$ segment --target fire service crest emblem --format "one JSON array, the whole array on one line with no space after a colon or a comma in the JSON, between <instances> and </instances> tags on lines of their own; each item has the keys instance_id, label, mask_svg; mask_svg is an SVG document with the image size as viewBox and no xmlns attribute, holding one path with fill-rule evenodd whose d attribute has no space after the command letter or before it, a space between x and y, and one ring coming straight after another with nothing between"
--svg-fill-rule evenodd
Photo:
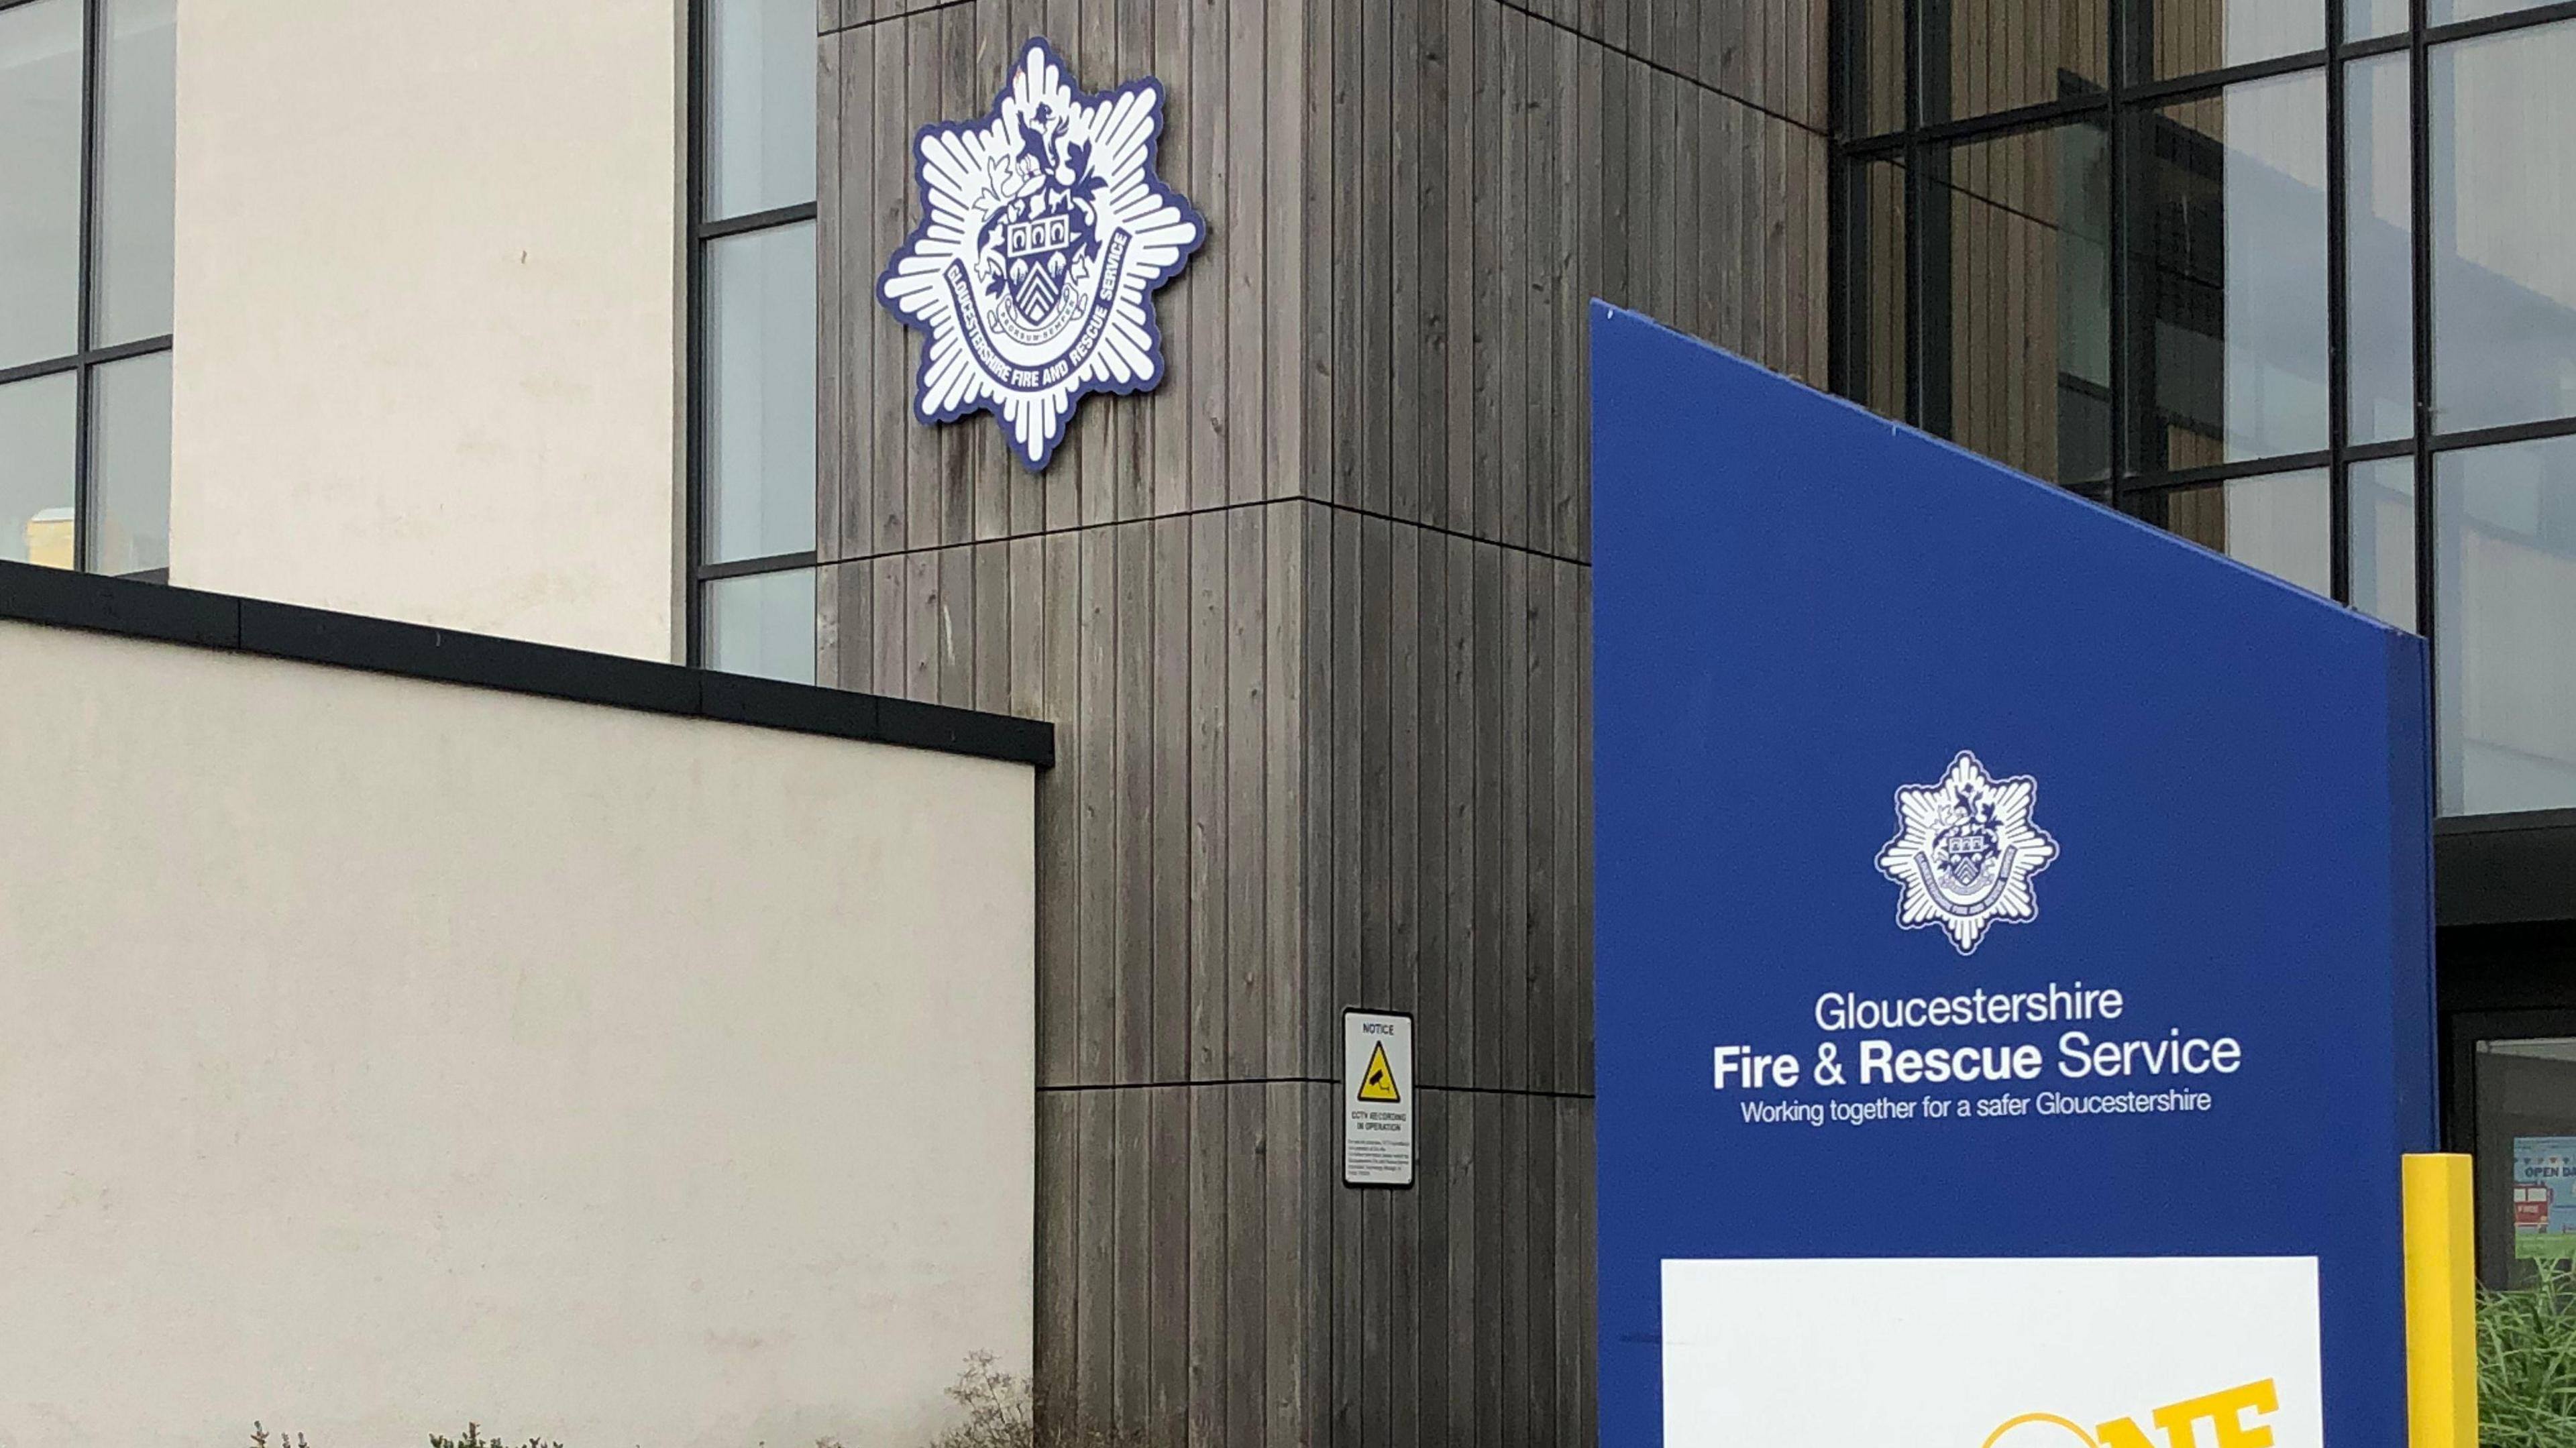
<instances>
[{"instance_id":1,"label":"fire service crest emblem","mask_svg":"<svg viewBox=\"0 0 2576 1448\"><path fill-rule=\"evenodd\" d=\"M1084 93L1046 40L1031 39L989 113L977 121L928 124L917 133L913 148L922 215L877 282L879 299L907 325L925 333L912 405L923 423L947 423L979 410L992 413L1024 466L1043 470L1084 395L1149 391L1161 383L1165 367L1153 293L1180 272L1205 239L1205 222L1188 201L1162 182L1155 167L1166 93L1149 77L1096 95Z\"/></svg>"},{"instance_id":2,"label":"fire service crest emblem","mask_svg":"<svg viewBox=\"0 0 2576 1448\"><path fill-rule=\"evenodd\" d=\"M1974 952L1991 923L2033 921L2038 913L2033 878L2059 854L2055 839L2032 822L2037 786L2030 775L1994 780L1973 753L1960 751L1938 782L1898 788L1895 793L1898 832L1877 857L1878 870L1901 887L1897 921L1903 929L1940 926L1960 955Z\"/></svg>"}]
</instances>

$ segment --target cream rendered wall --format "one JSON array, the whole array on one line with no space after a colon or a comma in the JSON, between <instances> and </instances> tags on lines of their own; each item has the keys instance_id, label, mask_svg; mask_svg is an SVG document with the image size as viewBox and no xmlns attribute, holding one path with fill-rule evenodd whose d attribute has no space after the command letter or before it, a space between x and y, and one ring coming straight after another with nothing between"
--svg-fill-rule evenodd
<instances>
[{"instance_id":1,"label":"cream rendered wall","mask_svg":"<svg viewBox=\"0 0 2576 1448\"><path fill-rule=\"evenodd\" d=\"M682 313L683 22L679 0L186 0L179 27L172 543L175 583L657 659L677 657Z\"/></svg>"},{"instance_id":2,"label":"cream rendered wall","mask_svg":"<svg viewBox=\"0 0 2576 1448\"><path fill-rule=\"evenodd\" d=\"M411 1448L466 1423L583 1448L919 1445L948 1415L940 1391L975 1348L1025 1366L1032 1334L1034 781L1027 767L0 623L0 762L11 826L0 834L0 1446L229 1448L259 1419L325 1448Z\"/></svg>"}]
</instances>

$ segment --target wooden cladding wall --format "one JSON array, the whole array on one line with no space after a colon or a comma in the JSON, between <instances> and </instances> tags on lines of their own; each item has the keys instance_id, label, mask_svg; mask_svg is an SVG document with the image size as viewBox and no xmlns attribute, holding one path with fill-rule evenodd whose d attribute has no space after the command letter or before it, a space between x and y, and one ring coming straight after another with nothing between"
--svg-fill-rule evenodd
<instances>
[{"instance_id":1,"label":"wooden cladding wall","mask_svg":"<svg viewBox=\"0 0 2576 1448\"><path fill-rule=\"evenodd\" d=\"M1583 1444L1593 1440L1586 298L1603 294L1816 382L1824 377L1823 0L961 0L822 0L820 677L830 683L1054 719L1061 763L1040 782L1039 1379L1058 1412L1199 1444ZM920 123L981 113L1023 39L1042 33L1090 86L1156 73L1172 96L1161 171L1209 216L1209 245L1159 300L1171 378L1151 397L1090 400L1043 477L1021 471L988 418L925 429L907 413L918 343L872 301L873 281L913 214L907 145ZM1338 1186L1339 1008L1405 1008L1417 1014L1421 1185L1406 1193Z\"/></svg>"},{"instance_id":2,"label":"wooden cladding wall","mask_svg":"<svg viewBox=\"0 0 2576 1448\"><path fill-rule=\"evenodd\" d=\"M1505 7L1568 29L1607 50L1626 54L1720 93L1739 103L1820 131L1827 124L1824 55L1826 5L1809 0L1732 0L1728 3L1706 3L1702 0L1497 0Z\"/></svg>"},{"instance_id":3,"label":"wooden cladding wall","mask_svg":"<svg viewBox=\"0 0 2576 1448\"><path fill-rule=\"evenodd\" d=\"M1359 1002L1420 1012L1415 1074L1429 1087L1584 1093L1591 1083L1588 952L1588 573L1581 565L1299 500L827 565L822 675L832 685L1066 721L1041 820L1041 933L1056 969L1041 972L1040 1081L1052 1087L1332 1076L1339 1068L1339 1006Z\"/></svg>"},{"instance_id":4,"label":"wooden cladding wall","mask_svg":"<svg viewBox=\"0 0 2576 1448\"><path fill-rule=\"evenodd\" d=\"M1584 300L1598 294L1819 384L1824 375L1825 147L1821 125L1822 0L1700 6L1696 0L1591 0L1681 45L1673 15L1701 16L1689 54L1795 109L1774 115L1533 12L1588 0L1181 0L969 0L834 31L824 43L820 552L825 559L911 551L1302 495L1578 560L1587 537ZM1208 246L1159 300L1171 377L1155 395L1085 406L1043 482L1018 471L989 418L928 430L908 416L908 387L919 344L872 301L873 282L912 219L909 138L924 120L981 113L1022 40L1049 35L1087 85L1153 72L1172 89L1160 169L1209 216ZM1777 52L1745 59L1717 12Z\"/></svg>"},{"instance_id":5,"label":"wooden cladding wall","mask_svg":"<svg viewBox=\"0 0 2576 1448\"><path fill-rule=\"evenodd\" d=\"M1067 721L1040 799L1040 1331L1051 1388L1096 1419L1184 1423L1193 1442L1380 1442L1367 1402L1400 1400L1431 1426L1492 1429L1502 1442L1578 1442L1589 1420L1589 812L1587 790L1588 571L1580 565L1300 500L839 563L825 569L826 680ZM1423 1185L1414 1193L1344 1193L1338 1186L1339 1007L1347 1002L1416 1011Z\"/></svg>"},{"instance_id":6,"label":"wooden cladding wall","mask_svg":"<svg viewBox=\"0 0 2576 1448\"><path fill-rule=\"evenodd\" d=\"M1302 0L970 0L836 31L823 38L819 210L823 219L818 547L823 558L881 555L1240 505L1301 494L1310 330L1299 299L1328 294L1329 281L1309 277L1303 194L1323 182L1321 158L1307 156L1306 58L1321 27ZM1161 75L1173 93L1160 143L1160 172L1206 215L1211 238L1184 275L1157 295L1170 375L1157 393L1082 407L1042 481L1019 468L989 416L931 429L910 418L910 388L920 344L872 299L874 280L908 231L917 207L908 149L918 125L983 114L1027 38L1047 35L1083 85L1098 89L1139 74Z\"/></svg>"}]
</instances>

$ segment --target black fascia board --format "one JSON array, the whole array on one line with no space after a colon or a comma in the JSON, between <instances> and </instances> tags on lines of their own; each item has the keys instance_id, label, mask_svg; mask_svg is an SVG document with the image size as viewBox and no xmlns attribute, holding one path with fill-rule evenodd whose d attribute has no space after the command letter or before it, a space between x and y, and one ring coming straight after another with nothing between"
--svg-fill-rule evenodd
<instances>
[{"instance_id":1,"label":"black fascia board","mask_svg":"<svg viewBox=\"0 0 2576 1448\"><path fill-rule=\"evenodd\" d=\"M2435 834L2436 921L2441 926L2524 923L2576 919L2576 810L2547 810L2524 813L2446 818L2437 823Z\"/></svg>"},{"instance_id":2,"label":"black fascia board","mask_svg":"<svg viewBox=\"0 0 2576 1448\"><path fill-rule=\"evenodd\" d=\"M455 630L0 560L0 619L632 710L931 750L1050 768L1055 758L1054 725L1045 721L730 674Z\"/></svg>"}]
</instances>

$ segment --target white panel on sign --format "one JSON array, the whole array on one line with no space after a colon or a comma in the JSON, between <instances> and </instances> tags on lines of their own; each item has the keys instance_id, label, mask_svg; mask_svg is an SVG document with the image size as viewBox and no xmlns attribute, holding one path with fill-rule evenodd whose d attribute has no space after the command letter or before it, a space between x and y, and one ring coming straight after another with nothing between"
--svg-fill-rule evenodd
<instances>
[{"instance_id":1,"label":"white panel on sign","mask_svg":"<svg viewBox=\"0 0 2576 1448\"><path fill-rule=\"evenodd\" d=\"M1409 1014L1355 1010L1344 1011L1345 1067L1342 1080L1344 1112L1343 1178L1346 1186L1411 1187L1414 1182L1414 1135L1413 1022Z\"/></svg>"},{"instance_id":2,"label":"white panel on sign","mask_svg":"<svg viewBox=\"0 0 2576 1448\"><path fill-rule=\"evenodd\" d=\"M1665 1260L1662 1264L1663 1415L1667 1448L1793 1443L1803 1448L1875 1448L1898 1443L1980 1448L2172 1448L2267 1444L2311 1448L2323 1441L2316 1258L2146 1258Z\"/></svg>"}]
</instances>

